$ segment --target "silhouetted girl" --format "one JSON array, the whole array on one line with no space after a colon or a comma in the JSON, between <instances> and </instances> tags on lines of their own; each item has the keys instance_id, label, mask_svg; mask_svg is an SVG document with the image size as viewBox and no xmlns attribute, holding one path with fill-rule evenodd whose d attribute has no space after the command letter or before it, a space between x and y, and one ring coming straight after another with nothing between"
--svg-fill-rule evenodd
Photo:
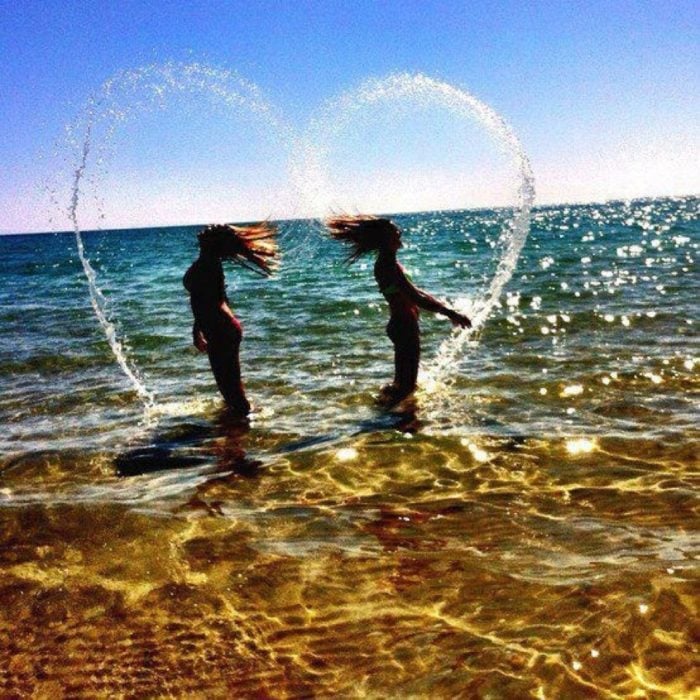
<instances>
[{"instance_id":1,"label":"silhouetted girl","mask_svg":"<svg viewBox=\"0 0 700 700\"><path fill-rule=\"evenodd\" d=\"M390 318L386 331L394 346L395 352L395 374L393 383L383 388L382 395L388 401L396 403L415 391L420 355L419 308L444 315L456 326L468 327L472 324L466 316L452 309L412 284L396 257L398 249L402 247L400 229L388 219L365 216L333 217L326 222L333 238L351 246L348 262L352 263L362 255L377 250L377 256L374 268L374 275L380 290L389 304Z\"/></svg>"},{"instance_id":2,"label":"silhouetted girl","mask_svg":"<svg viewBox=\"0 0 700 700\"><path fill-rule=\"evenodd\" d=\"M219 389L230 409L237 414L244 416L249 413L250 408L241 379L239 353L242 336L241 324L231 310L226 293L222 260L228 259L264 275L271 275L277 253L276 228L266 222L251 226L215 225L208 226L198 234L200 255L186 272L183 282L190 295L192 311L194 316L193 341L199 352L208 352L211 368Z\"/></svg>"}]
</instances>

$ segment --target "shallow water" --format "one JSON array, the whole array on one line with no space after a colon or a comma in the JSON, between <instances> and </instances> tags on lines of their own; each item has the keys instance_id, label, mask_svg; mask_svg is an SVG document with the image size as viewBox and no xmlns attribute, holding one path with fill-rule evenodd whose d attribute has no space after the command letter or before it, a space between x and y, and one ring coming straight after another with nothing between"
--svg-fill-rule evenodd
<instances>
[{"instance_id":1,"label":"shallow water","mask_svg":"<svg viewBox=\"0 0 700 700\"><path fill-rule=\"evenodd\" d=\"M0 440L0 692L5 695L177 695L515 697L683 697L697 688L697 398L698 198L537 209L521 261L504 297L456 369L452 395L423 394L416 404L386 414L373 405L378 387L391 376L391 348L383 332L387 314L371 277L371 261L345 269L341 251L321 240L308 221L284 224L285 267L275 281L228 269L229 297L246 328L242 354L248 393L258 409L247 429L225 417L204 359L189 347L191 318L180 277L195 254L194 227L85 234L85 246L129 355L157 402L147 415L115 362L94 318L71 235L0 237L4 263L0 293L0 413L4 427ZM445 297L478 300L495 268L492 252L505 211L431 213L398 217L407 234L402 258L417 284ZM424 367L429 367L449 324L424 314Z\"/></svg>"}]
</instances>

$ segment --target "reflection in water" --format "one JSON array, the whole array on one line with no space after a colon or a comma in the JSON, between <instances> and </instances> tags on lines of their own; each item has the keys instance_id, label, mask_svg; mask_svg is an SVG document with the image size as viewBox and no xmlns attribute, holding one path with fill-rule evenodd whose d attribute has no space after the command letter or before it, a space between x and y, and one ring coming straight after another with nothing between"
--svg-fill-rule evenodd
<instances>
[{"instance_id":1,"label":"reflection in water","mask_svg":"<svg viewBox=\"0 0 700 700\"><path fill-rule=\"evenodd\" d=\"M214 451L219 469L223 471L229 471L242 476L255 476L264 463L260 460L248 458L244 449L245 437L250 428L249 423L233 416L226 410L221 415L218 423L221 439L214 444Z\"/></svg>"},{"instance_id":2,"label":"reflection in water","mask_svg":"<svg viewBox=\"0 0 700 700\"><path fill-rule=\"evenodd\" d=\"M217 472L231 472L236 474L254 476L261 465L261 461L247 458L244 447L245 437L251 428L249 422L225 409L220 412L214 423L209 426L196 423L186 423L156 434L147 446L133 448L117 456L114 461L118 476L138 476L166 470L186 469L201 465L210 465L214 461Z\"/></svg>"},{"instance_id":3,"label":"reflection in water","mask_svg":"<svg viewBox=\"0 0 700 700\"><path fill-rule=\"evenodd\" d=\"M422 423L418 416L420 407L418 399L414 396L409 396L397 404L386 406L378 400L377 405L381 410L379 414L371 419L360 422L360 430L354 434L359 434L383 430L395 430L405 433L415 433L419 431Z\"/></svg>"}]
</instances>

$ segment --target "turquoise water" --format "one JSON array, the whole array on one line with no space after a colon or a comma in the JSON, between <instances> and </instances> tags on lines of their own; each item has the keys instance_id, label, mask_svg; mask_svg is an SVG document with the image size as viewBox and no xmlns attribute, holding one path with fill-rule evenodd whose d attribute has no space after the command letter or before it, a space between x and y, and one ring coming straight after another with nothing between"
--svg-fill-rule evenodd
<instances>
[{"instance_id":1,"label":"turquoise water","mask_svg":"<svg viewBox=\"0 0 700 700\"><path fill-rule=\"evenodd\" d=\"M341 248L323 239L316 224L300 221L281 223L282 270L270 281L229 265L226 270L230 302L243 324L242 364L249 397L256 407L249 429L228 422L204 357L191 348L191 316L181 277L196 254L196 226L84 233L85 248L130 362L156 401L147 411L117 364L94 315L72 234L3 236L0 299L0 508L3 582L0 599L20 612L13 646L1 637L2 653L21 660L2 671L5 692L41 690L31 664L43 664L43 679L87 694L118 686L108 671L79 670L65 661L85 652L85 634L106 634L103 653L124 656L121 691L153 693L164 673L181 693L193 677L202 692L230 690L288 695L406 693L445 696L464 689L501 695L657 692L680 695L692 688L690 588L695 579L697 442L700 198L685 198L535 208L530 236L502 299L452 371L450 393L425 391L413 407L383 413L373 402L380 386L392 378L392 350L384 331L388 314L373 280L371 259L346 268ZM506 210L397 215L407 243L399 257L420 287L469 308L488 289ZM450 323L423 313L424 369L429 370ZM137 653L144 638L162 640L157 673ZM58 630L38 659L30 631L42 623ZM176 650L166 644L177 624L202 634ZM234 671L222 661L233 653L243 664ZM131 652L120 644L132 632L138 637ZM220 625L237 623L228 642ZM184 656L192 662L189 676L178 666Z\"/></svg>"},{"instance_id":2,"label":"turquoise water","mask_svg":"<svg viewBox=\"0 0 700 700\"><path fill-rule=\"evenodd\" d=\"M697 198L592 206L545 208L535 214L532 233L506 295L464 358L457 383L462 397L459 415L438 417L453 428L511 434L578 431L615 434L629 430L681 434L692 425L692 398L684 388L693 374L694 313L697 291ZM282 224L283 269L278 277L268 282L232 266L226 272L230 298L246 329L242 355L249 392L262 412L254 424L299 435L339 434L360 418L376 418L371 396L391 375L391 347L384 333L387 312L373 282L370 259L345 269L341 250L322 238L320 228L304 221ZM72 234L3 237L2 340L2 416L9 429L1 440L4 453L116 443L130 438L144 411L114 359L93 314ZM196 253L196 227L93 232L85 234L86 253L95 267L110 317L127 346L127 355L158 403L182 415L192 401L192 416L207 417L220 403L205 359L189 347L191 315L180 278ZM447 299L476 299L486 288L497 262L490 246L497 239L505 212L482 211L398 216L408 244L400 257L419 285ZM424 366L428 367L440 341L449 335L449 323L424 313ZM584 392L561 397L567 387L580 385Z\"/></svg>"}]
</instances>

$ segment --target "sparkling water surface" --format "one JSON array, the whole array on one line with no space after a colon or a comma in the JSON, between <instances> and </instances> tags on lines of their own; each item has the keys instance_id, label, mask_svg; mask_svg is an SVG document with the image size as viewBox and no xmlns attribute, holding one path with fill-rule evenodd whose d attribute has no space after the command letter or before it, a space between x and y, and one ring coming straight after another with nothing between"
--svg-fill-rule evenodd
<instances>
[{"instance_id":1,"label":"sparkling water surface","mask_svg":"<svg viewBox=\"0 0 700 700\"><path fill-rule=\"evenodd\" d=\"M0 446L0 691L5 695L173 695L516 697L682 697L696 688L698 403L697 334L699 199L687 198L537 208L521 259L503 297L443 386L425 386L415 403L386 413L373 404L378 390L392 375L392 348L384 332L388 314L372 277L372 259L345 268L340 247L323 239L317 223L298 221L281 223L284 264L277 278L266 281L231 265L226 266L230 302L244 324L242 362L249 396L257 408L248 427L232 421L223 410L205 358L191 347L191 314L181 278L196 253L196 226L85 233L85 249L128 357L156 402L147 410L120 369L93 314L72 234L3 236L0 305ZM507 210L482 210L397 215L407 243L399 255L418 286L467 308L484 294L496 269L495 251ZM423 368L428 376L450 323L423 313Z\"/></svg>"}]
</instances>

